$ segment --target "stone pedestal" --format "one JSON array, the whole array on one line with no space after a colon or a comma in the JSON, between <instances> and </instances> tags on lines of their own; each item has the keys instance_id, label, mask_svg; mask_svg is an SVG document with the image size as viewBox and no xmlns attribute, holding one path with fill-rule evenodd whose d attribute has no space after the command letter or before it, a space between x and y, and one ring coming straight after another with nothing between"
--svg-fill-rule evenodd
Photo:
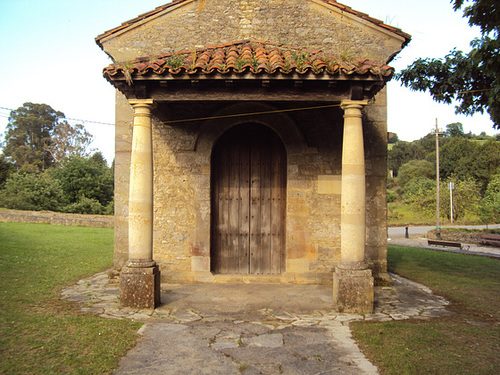
<instances>
[{"instance_id":1,"label":"stone pedestal","mask_svg":"<svg viewBox=\"0 0 500 375\"><path fill-rule=\"evenodd\" d=\"M373 311L374 293L374 280L372 276L372 271L362 264L341 264L336 267L333 279L333 298L336 310L340 312L359 313L369 313Z\"/></svg>"},{"instance_id":2,"label":"stone pedestal","mask_svg":"<svg viewBox=\"0 0 500 375\"><path fill-rule=\"evenodd\" d=\"M146 267L131 267L128 265L122 268L120 275L120 297L121 305L125 307L146 308L155 308L160 305L161 301L160 296L160 273L159 268L157 265Z\"/></svg>"}]
</instances>

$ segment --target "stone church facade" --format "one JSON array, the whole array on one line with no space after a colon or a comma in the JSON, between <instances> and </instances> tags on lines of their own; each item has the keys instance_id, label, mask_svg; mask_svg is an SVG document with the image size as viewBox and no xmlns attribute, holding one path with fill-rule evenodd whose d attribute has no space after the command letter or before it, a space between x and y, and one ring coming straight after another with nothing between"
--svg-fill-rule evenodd
<instances>
[{"instance_id":1,"label":"stone church facade","mask_svg":"<svg viewBox=\"0 0 500 375\"><path fill-rule=\"evenodd\" d=\"M334 1L316 0L178 0L159 7L95 38L98 44L115 62L104 70L104 77L116 87L115 184L115 269L121 270L122 304L134 306L156 306L159 302L160 269L162 282L196 282L304 283L333 285L336 309L346 311L369 311L373 302L373 283L387 283L386 242L386 84L394 72L387 64L410 41L410 35Z\"/></svg>"}]
</instances>

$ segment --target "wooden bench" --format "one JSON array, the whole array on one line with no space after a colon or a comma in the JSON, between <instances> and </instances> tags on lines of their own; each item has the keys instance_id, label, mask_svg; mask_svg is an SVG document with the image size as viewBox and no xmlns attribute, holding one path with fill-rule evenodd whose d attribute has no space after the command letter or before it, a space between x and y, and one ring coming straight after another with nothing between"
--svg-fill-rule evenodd
<instances>
[{"instance_id":1,"label":"wooden bench","mask_svg":"<svg viewBox=\"0 0 500 375\"><path fill-rule=\"evenodd\" d=\"M484 234L481 236L480 243L481 244L492 246L500 247L500 235L492 234Z\"/></svg>"},{"instance_id":2,"label":"wooden bench","mask_svg":"<svg viewBox=\"0 0 500 375\"><path fill-rule=\"evenodd\" d=\"M428 245L446 246L450 247L454 247L462 249L462 244L459 242L452 241L436 240L428 239Z\"/></svg>"}]
</instances>

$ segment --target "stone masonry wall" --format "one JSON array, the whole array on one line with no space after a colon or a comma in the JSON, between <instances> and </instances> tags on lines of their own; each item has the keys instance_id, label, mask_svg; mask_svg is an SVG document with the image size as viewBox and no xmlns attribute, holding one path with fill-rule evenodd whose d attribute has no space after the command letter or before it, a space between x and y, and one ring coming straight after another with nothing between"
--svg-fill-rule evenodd
<instances>
[{"instance_id":1,"label":"stone masonry wall","mask_svg":"<svg viewBox=\"0 0 500 375\"><path fill-rule=\"evenodd\" d=\"M340 188L343 114L337 106L328 110L316 111L312 117L309 111L295 112L291 115L259 116L242 119L233 119L178 125L164 125L157 119L154 123L153 137L155 170L154 231L154 258L163 270L163 281L174 282L199 281L222 281L210 273L210 157L213 144L227 128L243 123L260 123L272 128L284 142L287 153L287 233L286 244L287 272L280 278L281 282L304 283L330 283L335 265L340 261ZM385 236L385 177L384 168L371 160L383 147L384 141L380 136L384 129L367 115L365 119L367 146L367 191L368 227L367 252L373 269L384 273L386 264L384 256ZM207 117L218 113L231 104L210 105L199 103L190 103L189 108L192 117ZM169 104L168 115L174 120L187 109L182 104ZM245 104L249 112L264 110L259 104ZM285 109L291 105L273 103L276 109Z\"/></svg>"},{"instance_id":2,"label":"stone masonry wall","mask_svg":"<svg viewBox=\"0 0 500 375\"><path fill-rule=\"evenodd\" d=\"M56 225L74 226L93 227L113 228L114 224L114 216L96 215L91 215L71 214L54 212L38 211L5 210L0 210L0 222L38 223L42 223Z\"/></svg>"},{"instance_id":3,"label":"stone masonry wall","mask_svg":"<svg viewBox=\"0 0 500 375\"><path fill-rule=\"evenodd\" d=\"M241 0L237 1L217 0L193 0L168 9L166 13L117 37L113 36L103 42L104 49L118 62L125 62L137 57L158 55L165 52L196 49L208 46L248 39L260 40L314 49L321 49L345 58L365 58L377 61L385 62L396 52L400 50L403 39L377 27L371 23L329 6L322 1L286 0Z\"/></svg>"}]
</instances>

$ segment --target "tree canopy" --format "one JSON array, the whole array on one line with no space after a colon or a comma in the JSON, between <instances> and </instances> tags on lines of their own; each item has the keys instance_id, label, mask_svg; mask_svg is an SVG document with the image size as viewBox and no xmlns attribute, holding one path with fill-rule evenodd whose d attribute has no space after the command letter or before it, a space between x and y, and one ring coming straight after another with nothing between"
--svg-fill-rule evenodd
<instances>
[{"instance_id":1,"label":"tree canopy","mask_svg":"<svg viewBox=\"0 0 500 375\"><path fill-rule=\"evenodd\" d=\"M113 172L100 152L91 154L88 150L92 137L82 125L72 125L67 122L63 113L55 110L45 104L26 103L21 107L11 112L5 136L3 152L0 156L0 207L5 208L28 210L46 210L76 213L99 214L113 214Z\"/></svg>"},{"instance_id":2,"label":"tree canopy","mask_svg":"<svg viewBox=\"0 0 500 375\"><path fill-rule=\"evenodd\" d=\"M453 123L446 126L446 133L440 137L440 214L442 218L451 219L449 182L453 182L455 187L453 194L453 220L464 219L480 220L485 223L497 222L500 214L498 210L500 199L498 192L500 184L500 142L496 136L464 134L462 123ZM432 217L436 211L436 149L435 134L431 133L419 140L411 142L399 142L388 149L388 168L392 170L395 177L388 180L388 203L402 204L418 213L423 217Z\"/></svg>"},{"instance_id":3,"label":"tree canopy","mask_svg":"<svg viewBox=\"0 0 500 375\"><path fill-rule=\"evenodd\" d=\"M5 135L5 140L3 150L3 154L18 170L22 169L35 171L48 169L52 164L54 160L46 148L52 145L52 134L56 125L64 116L63 112L56 111L46 104L25 103L24 105L16 110L11 111Z\"/></svg>"},{"instance_id":4,"label":"tree canopy","mask_svg":"<svg viewBox=\"0 0 500 375\"><path fill-rule=\"evenodd\" d=\"M469 115L488 111L495 128L500 129L500 77L497 70L500 65L500 44L499 37L500 15L500 2L496 0L452 0L454 10L464 9L464 17L469 18L469 25L479 27L481 31L481 37L471 41L471 50L468 54L454 49L443 58L419 58L397 75L403 85L417 91L428 91L434 100L450 104L456 101L456 112Z\"/></svg>"},{"instance_id":5,"label":"tree canopy","mask_svg":"<svg viewBox=\"0 0 500 375\"><path fill-rule=\"evenodd\" d=\"M92 140L92 135L86 131L82 125L71 125L66 121L63 113L55 110L48 105L27 102L17 109L11 111L5 135L5 140L3 146L3 155L6 161L10 162L16 170L35 171L43 171L71 156L89 156L87 150Z\"/></svg>"}]
</instances>

